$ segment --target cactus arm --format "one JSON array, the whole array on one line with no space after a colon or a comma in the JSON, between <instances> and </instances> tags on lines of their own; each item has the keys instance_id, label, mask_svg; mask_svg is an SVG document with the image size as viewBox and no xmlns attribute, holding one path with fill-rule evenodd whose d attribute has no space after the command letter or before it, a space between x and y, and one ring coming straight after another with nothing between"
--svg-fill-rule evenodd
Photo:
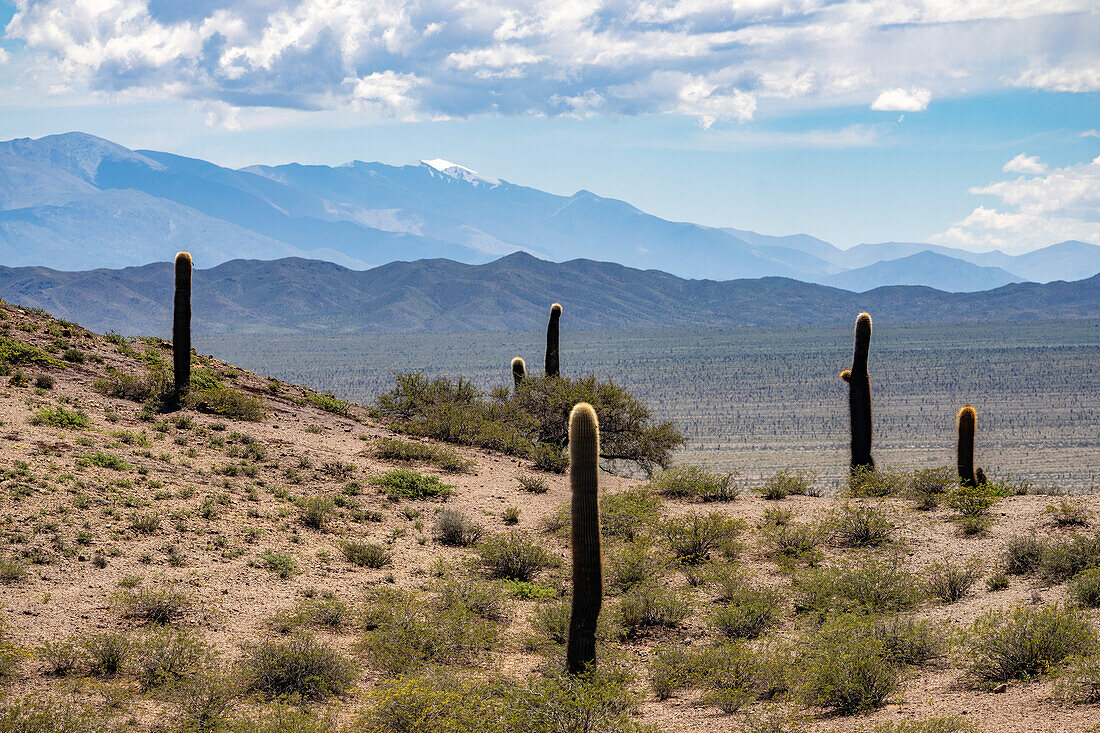
<instances>
[{"instance_id":1,"label":"cactus arm","mask_svg":"<svg viewBox=\"0 0 1100 733\"><path fill-rule=\"evenodd\" d=\"M571 490L571 543L573 567L573 595L567 647L567 671L571 674L579 674L594 666L596 657L595 637L603 592L602 579L598 493L599 428L596 414L591 405L582 402L573 407L569 423L570 482Z\"/></svg>"},{"instance_id":2,"label":"cactus arm","mask_svg":"<svg viewBox=\"0 0 1100 733\"><path fill-rule=\"evenodd\" d=\"M545 359L545 372L547 376L559 376L559 321L562 310L562 306L558 303L554 303L551 308L547 331Z\"/></svg>"}]
</instances>

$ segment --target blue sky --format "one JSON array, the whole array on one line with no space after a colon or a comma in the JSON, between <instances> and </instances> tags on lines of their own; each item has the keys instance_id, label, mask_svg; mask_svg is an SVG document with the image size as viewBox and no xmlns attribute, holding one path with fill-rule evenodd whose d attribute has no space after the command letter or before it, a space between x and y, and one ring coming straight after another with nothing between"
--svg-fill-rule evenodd
<instances>
[{"instance_id":1,"label":"blue sky","mask_svg":"<svg viewBox=\"0 0 1100 733\"><path fill-rule=\"evenodd\" d=\"M780 234L806 232L844 246L867 241L930 241L976 249L1023 251L1070 238L1100 242L1100 14L1092 0L862 0L644 0L482 0L477 3L388 0L0 0L0 139L83 130L134 148L150 147L235 166L292 161L335 164L355 159L400 163L443 157L493 176L567 195L583 187L664 217Z\"/></svg>"}]
</instances>

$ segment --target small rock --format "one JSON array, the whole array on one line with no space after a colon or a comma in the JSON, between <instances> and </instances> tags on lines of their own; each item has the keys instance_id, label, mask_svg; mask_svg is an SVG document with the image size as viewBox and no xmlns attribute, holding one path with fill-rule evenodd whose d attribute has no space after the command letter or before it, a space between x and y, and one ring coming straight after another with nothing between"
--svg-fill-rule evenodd
<instances>
[{"instance_id":1,"label":"small rock","mask_svg":"<svg viewBox=\"0 0 1100 733\"><path fill-rule=\"evenodd\" d=\"M1001 683L992 689L992 693L1005 693L1008 689L1008 683Z\"/></svg>"}]
</instances>

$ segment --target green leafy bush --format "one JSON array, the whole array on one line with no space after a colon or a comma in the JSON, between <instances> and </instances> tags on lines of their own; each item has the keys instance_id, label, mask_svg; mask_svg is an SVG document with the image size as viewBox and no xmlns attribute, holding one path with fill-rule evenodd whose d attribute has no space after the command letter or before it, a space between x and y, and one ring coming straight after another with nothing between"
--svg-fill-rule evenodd
<instances>
[{"instance_id":1,"label":"green leafy bush","mask_svg":"<svg viewBox=\"0 0 1100 733\"><path fill-rule=\"evenodd\" d=\"M644 582L636 585L623 595L619 607L619 613L623 629L627 636L633 637L645 630L658 627L672 628L677 626L691 613L691 602L687 595L678 589L668 588L654 582Z\"/></svg>"},{"instance_id":2,"label":"green leafy bush","mask_svg":"<svg viewBox=\"0 0 1100 733\"><path fill-rule=\"evenodd\" d=\"M834 565L806 571L794 580L796 609L823 615L831 611L855 611L867 613L895 612L908 609L916 605L922 598L918 577L903 568L900 556L883 557L866 555L839 562Z\"/></svg>"},{"instance_id":3,"label":"green leafy bush","mask_svg":"<svg viewBox=\"0 0 1100 733\"><path fill-rule=\"evenodd\" d=\"M739 495L740 489L734 481L735 474L712 472L704 467L694 466L681 466L664 470L649 485L661 495L671 498L688 499L698 499L704 501L732 501Z\"/></svg>"},{"instance_id":4,"label":"green leafy bush","mask_svg":"<svg viewBox=\"0 0 1100 733\"><path fill-rule=\"evenodd\" d=\"M835 539L841 546L859 548L883 544L891 539L893 524L880 509L872 506L854 506L846 504L831 518Z\"/></svg>"},{"instance_id":5,"label":"green leafy bush","mask_svg":"<svg viewBox=\"0 0 1100 733\"><path fill-rule=\"evenodd\" d=\"M729 638L755 638L766 630L779 622L785 603L785 598L781 592L772 588L757 586L745 582L724 585L722 596L723 605L712 613L711 622L720 633Z\"/></svg>"},{"instance_id":6,"label":"green leafy bush","mask_svg":"<svg viewBox=\"0 0 1100 733\"><path fill-rule=\"evenodd\" d=\"M1003 553L1005 572L1018 575L1033 572L1039 568L1043 553L1043 544L1034 533L1029 534L1015 535L1007 541Z\"/></svg>"},{"instance_id":7,"label":"green leafy bush","mask_svg":"<svg viewBox=\"0 0 1100 733\"><path fill-rule=\"evenodd\" d=\"M1096 633L1089 624L1084 613L1075 607L1056 604L1045 607L1020 607L1008 612L990 611L979 617L970 630L968 650L968 672L980 685L990 687L1013 678L1023 679L1042 674L1072 654L1089 653L1096 645Z\"/></svg>"},{"instance_id":8,"label":"green leafy bush","mask_svg":"<svg viewBox=\"0 0 1100 733\"><path fill-rule=\"evenodd\" d=\"M484 540L478 548L481 562L493 577L509 580L530 582L544 569L558 566L561 562L541 545L527 534L519 531L512 531L505 533L493 535Z\"/></svg>"},{"instance_id":9,"label":"green leafy bush","mask_svg":"<svg viewBox=\"0 0 1100 733\"><path fill-rule=\"evenodd\" d=\"M713 512L705 515L693 511L662 521L659 526L660 531L666 540L674 556L683 564L692 565L705 562L714 551L721 551L729 557L735 557L739 549L736 539L744 527L744 523L719 512Z\"/></svg>"},{"instance_id":10,"label":"green leafy bush","mask_svg":"<svg viewBox=\"0 0 1100 733\"><path fill-rule=\"evenodd\" d=\"M295 634L288 638L263 641L245 646L241 669L245 689L272 698L295 698L308 701L320 700L333 695L341 695L348 691L357 675L355 664L327 645L306 634Z\"/></svg>"},{"instance_id":11,"label":"green leafy bush","mask_svg":"<svg viewBox=\"0 0 1100 733\"><path fill-rule=\"evenodd\" d=\"M430 673L401 676L383 681L373 690L367 710L356 720L354 729L368 733L503 733L501 722L505 697L500 690L482 681L442 670L434 670Z\"/></svg>"},{"instance_id":12,"label":"green leafy bush","mask_svg":"<svg viewBox=\"0 0 1100 733\"><path fill-rule=\"evenodd\" d=\"M809 492L816 477L812 472L798 471L790 471L785 469L777 472L768 478L761 489L761 493L765 499L774 500L780 500L792 495L803 495Z\"/></svg>"},{"instance_id":13,"label":"green leafy bush","mask_svg":"<svg viewBox=\"0 0 1100 733\"><path fill-rule=\"evenodd\" d=\"M335 513L336 507L334 500L330 497L324 496L301 497L297 502L301 522L306 526L323 531L331 520Z\"/></svg>"},{"instance_id":14,"label":"green leafy bush","mask_svg":"<svg viewBox=\"0 0 1100 733\"><path fill-rule=\"evenodd\" d=\"M967 487L961 486L955 488L948 494L947 501L948 506L955 510L963 517L979 517L984 516L990 507L1000 498L994 490L988 485Z\"/></svg>"},{"instance_id":15,"label":"green leafy bush","mask_svg":"<svg viewBox=\"0 0 1100 733\"><path fill-rule=\"evenodd\" d=\"M293 557L269 549L259 556L259 560L263 567L275 573L279 577L285 579L290 577L299 571L298 565Z\"/></svg>"},{"instance_id":16,"label":"green leafy bush","mask_svg":"<svg viewBox=\"0 0 1100 733\"><path fill-rule=\"evenodd\" d=\"M409 462L418 461L430 463L449 473L457 473L470 470L474 465L473 461L462 457L453 450L433 445L390 438L381 438L375 445L375 455L379 458L386 460Z\"/></svg>"},{"instance_id":17,"label":"green leafy bush","mask_svg":"<svg viewBox=\"0 0 1100 733\"><path fill-rule=\"evenodd\" d=\"M166 624L174 622L184 615L192 607L192 600L189 595L173 587L164 586L160 587L148 587L120 592L116 598L116 604L122 614L128 617L140 619L153 624Z\"/></svg>"},{"instance_id":18,"label":"green leafy bush","mask_svg":"<svg viewBox=\"0 0 1100 733\"><path fill-rule=\"evenodd\" d=\"M926 586L928 595L937 598L945 603L952 603L961 599L969 590L982 574L981 562L972 562L960 565L949 560L932 564L926 571Z\"/></svg>"},{"instance_id":19,"label":"green leafy bush","mask_svg":"<svg viewBox=\"0 0 1100 733\"><path fill-rule=\"evenodd\" d=\"M440 499L445 500L454 492L455 486L444 484L437 476L425 475L411 469L397 469L371 479L371 483L379 487L390 498L395 500L403 498L413 500Z\"/></svg>"},{"instance_id":20,"label":"green leafy bush","mask_svg":"<svg viewBox=\"0 0 1100 733\"><path fill-rule=\"evenodd\" d=\"M856 617L840 616L827 621L819 628L807 633L803 640L804 650L799 667L803 677L798 691L808 704L821 706L843 715L847 715L878 708L888 703L899 688L901 668L891 656L884 641L871 630L868 625Z\"/></svg>"},{"instance_id":21,"label":"green leafy bush","mask_svg":"<svg viewBox=\"0 0 1100 733\"><path fill-rule=\"evenodd\" d=\"M266 419L267 413L262 400L238 390L222 386L217 386L204 389L191 389L186 396L185 405L201 412L222 416L237 420L258 422Z\"/></svg>"},{"instance_id":22,"label":"green leafy bush","mask_svg":"<svg viewBox=\"0 0 1100 733\"><path fill-rule=\"evenodd\" d=\"M340 544L340 549L347 561L359 566L375 569L383 567L392 561L392 552L383 546L373 543L361 543L348 541Z\"/></svg>"},{"instance_id":23,"label":"green leafy bush","mask_svg":"<svg viewBox=\"0 0 1100 733\"><path fill-rule=\"evenodd\" d=\"M1041 573L1046 579L1056 582L1063 582L1083 571L1100 567L1100 531L1089 534L1080 534L1058 541L1051 542L1043 546L1039 566Z\"/></svg>"},{"instance_id":24,"label":"green leafy bush","mask_svg":"<svg viewBox=\"0 0 1100 733\"><path fill-rule=\"evenodd\" d=\"M81 410L70 410L60 406L43 408L35 412L30 421L32 425L46 425L66 429L84 429L90 426L89 416Z\"/></svg>"},{"instance_id":25,"label":"green leafy bush","mask_svg":"<svg viewBox=\"0 0 1100 733\"><path fill-rule=\"evenodd\" d=\"M458 510L444 509L437 517L434 527L436 538L444 545L463 547L469 546L478 542L484 533L483 527Z\"/></svg>"},{"instance_id":26,"label":"green leafy bush","mask_svg":"<svg viewBox=\"0 0 1100 733\"><path fill-rule=\"evenodd\" d=\"M212 647L204 642L191 629L178 629L160 627L152 630L146 637L135 644L132 651L132 667L143 688L147 689L191 678L198 674L211 657Z\"/></svg>"},{"instance_id":27,"label":"green leafy bush","mask_svg":"<svg viewBox=\"0 0 1100 733\"><path fill-rule=\"evenodd\" d=\"M1081 605L1090 608L1100 608L1100 568L1094 568L1080 573L1073 578L1069 585L1069 590L1072 597Z\"/></svg>"},{"instance_id":28,"label":"green leafy bush","mask_svg":"<svg viewBox=\"0 0 1100 733\"><path fill-rule=\"evenodd\" d=\"M1091 516L1091 512L1083 501L1063 498L1056 504L1048 505L1044 510L1044 514L1049 515L1053 523L1059 527L1087 526Z\"/></svg>"}]
</instances>

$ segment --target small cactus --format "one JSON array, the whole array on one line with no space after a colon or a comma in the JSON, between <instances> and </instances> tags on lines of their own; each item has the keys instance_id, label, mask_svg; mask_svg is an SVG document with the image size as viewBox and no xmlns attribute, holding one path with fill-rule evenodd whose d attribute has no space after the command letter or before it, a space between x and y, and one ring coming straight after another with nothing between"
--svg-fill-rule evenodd
<instances>
[{"instance_id":1,"label":"small cactus","mask_svg":"<svg viewBox=\"0 0 1100 733\"><path fill-rule=\"evenodd\" d=\"M874 462L871 455L872 435L872 416L871 393L867 363L872 327L871 316L866 313L862 313L857 317L855 329L855 346L852 367L841 372L840 377L849 384L849 399L851 426L851 468L854 473L874 469Z\"/></svg>"},{"instance_id":2,"label":"small cactus","mask_svg":"<svg viewBox=\"0 0 1100 733\"><path fill-rule=\"evenodd\" d=\"M511 368L515 387L517 390L526 376L526 368L524 360L520 357L514 357L511 362Z\"/></svg>"},{"instance_id":3,"label":"small cactus","mask_svg":"<svg viewBox=\"0 0 1100 733\"><path fill-rule=\"evenodd\" d=\"M191 255L185 251L180 251L175 258L175 283L173 325L173 348L174 396L178 403L189 387L191 376L191 299L192 261Z\"/></svg>"},{"instance_id":4,"label":"small cactus","mask_svg":"<svg viewBox=\"0 0 1100 733\"><path fill-rule=\"evenodd\" d=\"M562 310L562 306L558 303L553 303L551 309L547 332L545 360L545 372L547 376L559 376L559 321Z\"/></svg>"},{"instance_id":5,"label":"small cactus","mask_svg":"<svg viewBox=\"0 0 1100 733\"><path fill-rule=\"evenodd\" d=\"M581 401L572 409L569 421L569 439L571 502L571 541L573 568L573 595L567 647L567 670L569 674L580 674L594 666L596 655L595 637L603 592L602 579L598 491L599 429L597 415L590 404Z\"/></svg>"},{"instance_id":6,"label":"small cactus","mask_svg":"<svg viewBox=\"0 0 1100 733\"><path fill-rule=\"evenodd\" d=\"M957 452L958 471L962 487L973 487L986 483L986 476L980 468L975 471L974 462L974 440L976 428L976 412L971 405L966 405L958 411L957 420L958 445Z\"/></svg>"}]
</instances>

